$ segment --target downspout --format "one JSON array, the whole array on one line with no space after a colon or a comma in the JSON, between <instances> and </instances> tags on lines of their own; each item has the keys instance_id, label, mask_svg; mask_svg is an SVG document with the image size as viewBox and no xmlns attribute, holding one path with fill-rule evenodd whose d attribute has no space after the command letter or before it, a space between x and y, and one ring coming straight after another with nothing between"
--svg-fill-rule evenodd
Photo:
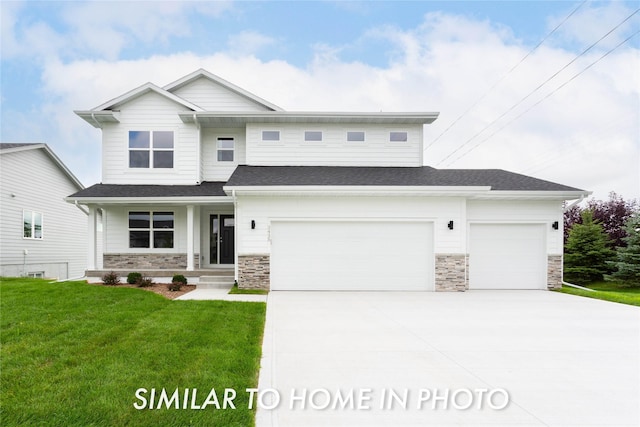
<instances>
[{"instance_id":1,"label":"downspout","mask_svg":"<svg viewBox=\"0 0 640 427\"><path fill-rule=\"evenodd\" d=\"M89 214L89 212L82 207L78 202L76 199L74 202L74 205L86 215L88 216Z\"/></svg>"},{"instance_id":2,"label":"downspout","mask_svg":"<svg viewBox=\"0 0 640 427\"><path fill-rule=\"evenodd\" d=\"M236 225L234 229L234 279L237 283L239 278L238 271L239 271L238 266L238 259L237 232L238 224L239 224L237 216L237 200L235 190L236 189L232 190L232 194L234 209L234 220Z\"/></svg>"},{"instance_id":3,"label":"downspout","mask_svg":"<svg viewBox=\"0 0 640 427\"><path fill-rule=\"evenodd\" d=\"M201 130L198 122L196 113L194 111L193 116L194 124L198 132L197 145L196 149L197 159L196 170L197 176L196 178L197 184L200 184L202 180L202 167L201 163L202 139Z\"/></svg>"},{"instance_id":4,"label":"downspout","mask_svg":"<svg viewBox=\"0 0 640 427\"><path fill-rule=\"evenodd\" d=\"M94 122L97 126L95 127L99 128L102 128L100 124L95 117L95 112L94 114L92 111L91 116Z\"/></svg>"}]
</instances>

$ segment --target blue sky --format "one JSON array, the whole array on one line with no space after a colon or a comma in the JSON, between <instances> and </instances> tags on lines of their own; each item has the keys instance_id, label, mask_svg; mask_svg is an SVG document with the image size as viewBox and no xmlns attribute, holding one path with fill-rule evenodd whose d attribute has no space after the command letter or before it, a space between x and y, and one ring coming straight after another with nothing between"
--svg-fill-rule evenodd
<instances>
[{"instance_id":1,"label":"blue sky","mask_svg":"<svg viewBox=\"0 0 640 427\"><path fill-rule=\"evenodd\" d=\"M605 198L610 190L629 198L640 198L640 83L639 34L600 59L606 53L640 29L640 12L634 15L579 59L575 57L639 8L640 2L525 1L261 2L55 2L2 2L2 92L1 141L6 142L47 142L86 186L100 181L100 133L73 114L73 110L92 108L149 80L162 86L202 67L288 110L386 111L441 111L440 119L425 128L425 163L436 167L503 168L594 191L597 198ZM577 11L522 63L518 62L577 7ZM564 66L568 67L536 91L539 86Z\"/></svg>"}]
</instances>

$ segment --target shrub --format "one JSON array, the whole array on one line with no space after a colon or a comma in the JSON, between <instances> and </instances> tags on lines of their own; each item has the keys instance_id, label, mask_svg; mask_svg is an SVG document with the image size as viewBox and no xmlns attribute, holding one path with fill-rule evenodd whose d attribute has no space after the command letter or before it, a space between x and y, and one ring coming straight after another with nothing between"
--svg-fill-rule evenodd
<instances>
[{"instance_id":1,"label":"shrub","mask_svg":"<svg viewBox=\"0 0 640 427\"><path fill-rule=\"evenodd\" d=\"M179 283L182 285L186 285L187 283L187 279L184 275L180 274L175 274L172 279L172 283Z\"/></svg>"},{"instance_id":2,"label":"shrub","mask_svg":"<svg viewBox=\"0 0 640 427\"><path fill-rule=\"evenodd\" d=\"M168 290L173 291L180 291L183 284L184 283L178 282L173 282L169 284L167 284L167 286Z\"/></svg>"},{"instance_id":3,"label":"shrub","mask_svg":"<svg viewBox=\"0 0 640 427\"><path fill-rule=\"evenodd\" d=\"M141 277L137 282L138 287L148 287L154 284L151 278L147 277Z\"/></svg>"},{"instance_id":4,"label":"shrub","mask_svg":"<svg viewBox=\"0 0 640 427\"><path fill-rule=\"evenodd\" d=\"M138 281L142 279L142 274L138 272L132 272L128 274L127 279L127 283L130 284L134 284L138 283Z\"/></svg>"},{"instance_id":5,"label":"shrub","mask_svg":"<svg viewBox=\"0 0 640 427\"><path fill-rule=\"evenodd\" d=\"M104 274L102 277L103 284L112 286L117 285L120 283L120 277L115 272L111 271L111 272Z\"/></svg>"}]
</instances>

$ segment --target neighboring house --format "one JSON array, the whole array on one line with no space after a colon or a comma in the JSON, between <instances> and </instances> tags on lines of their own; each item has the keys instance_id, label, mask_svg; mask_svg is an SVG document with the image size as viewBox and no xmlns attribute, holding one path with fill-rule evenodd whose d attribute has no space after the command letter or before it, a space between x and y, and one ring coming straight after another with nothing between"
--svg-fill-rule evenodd
<instances>
[{"instance_id":1,"label":"neighboring house","mask_svg":"<svg viewBox=\"0 0 640 427\"><path fill-rule=\"evenodd\" d=\"M288 112L202 69L162 88L148 83L93 109L75 113L102 132L102 182L72 195L66 200L89 207L89 277L97 278L105 270L144 271L153 276L167 276L173 271L185 271L195 280L220 268L231 270L241 287L281 290L402 290L547 289L561 286L563 202L590 194L582 190L500 170L439 170L423 165L423 126L436 120L438 113L390 113ZM96 236L98 212L104 212L104 247L98 248Z\"/></svg>"},{"instance_id":2,"label":"neighboring house","mask_svg":"<svg viewBox=\"0 0 640 427\"><path fill-rule=\"evenodd\" d=\"M80 182L51 150L46 144L23 144L1 143L0 151L0 276L21 276L55 278L62 279L83 277L87 263L87 216L86 209L82 210L65 202L65 197L84 188Z\"/></svg>"}]
</instances>

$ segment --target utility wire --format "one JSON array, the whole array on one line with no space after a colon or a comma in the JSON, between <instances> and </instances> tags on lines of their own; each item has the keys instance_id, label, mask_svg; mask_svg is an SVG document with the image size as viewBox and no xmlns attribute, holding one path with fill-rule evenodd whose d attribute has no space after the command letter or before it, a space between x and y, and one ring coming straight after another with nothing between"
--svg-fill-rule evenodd
<instances>
[{"instance_id":1,"label":"utility wire","mask_svg":"<svg viewBox=\"0 0 640 427\"><path fill-rule=\"evenodd\" d=\"M504 80L517 68L532 54L552 35L573 15L585 4L587 0L584 0L570 13L549 33L516 64L496 82L479 98L465 111L452 122L445 130L426 146L423 150L424 151L434 144L468 113L472 110L483 100Z\"/></svg>"},{"instance_id":2,"label":"utility wire","mask_svg":"<svg viewBox=\"0 0 640 427\"><path fill-rule=\"evenodd\" d=\"M479 142L467 151L456 158L446 165L449 166L468 154L480 145L499 132L531 110L554 94L559 90L575 79L621 46L640 33L640 30L638 30L603 55L595 61L589 64L589 65L566 81L544 97L532 105L520 114L495 131L484 139ZM636 12L640 11L639 8Z\"/></svg>"},{"instance_id":3,"label":"utility wire","mask_svg":"<svg viewBox=\"0 0 640 427\"><path fill-rule=\"evenodd\" d=\"M584 50L568 63L548 78L523 98L513 105L503 113L466 141L455 150L438 162L437 167L444 162L467 145L490 127L508 114L521 104L559 74L584 55L601 41L621 26L639 12L640 12L640 8L636 10L613 28ZM459 156L455 161L461 158L463 156ZM482 142L486 141L486 137ZM491 136L495 134L495 131Z\"/></svg>"}]
</instances>

